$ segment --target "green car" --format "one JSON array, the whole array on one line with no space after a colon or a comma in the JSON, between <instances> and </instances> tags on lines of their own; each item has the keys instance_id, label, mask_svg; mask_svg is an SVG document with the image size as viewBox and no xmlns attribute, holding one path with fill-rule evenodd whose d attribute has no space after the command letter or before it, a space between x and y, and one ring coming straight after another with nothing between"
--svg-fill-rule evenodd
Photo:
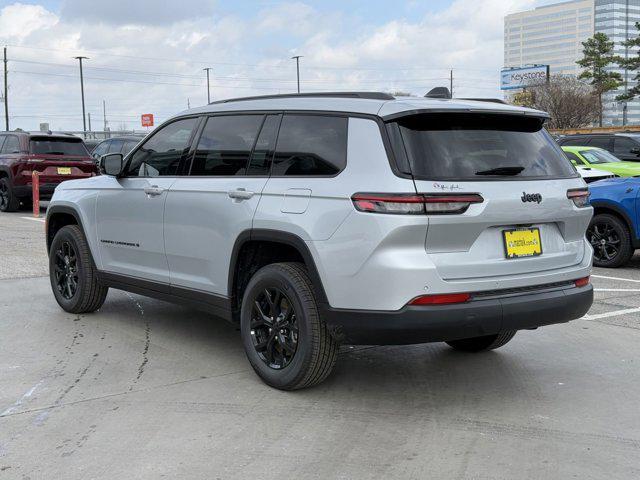
<instances>
[{"instance_id":1,"label":"green car","mask_svg":"<svg viewBox=\"0 0 640 480\"><path fill-rule=\"evenodd\" d=\"M571 162L576 166L585 167L591 167L595 169L610 172L622 177L629 177L640 176L640 163L620 160L609 152L603 149L593 147L567 146L563 146L562 149Z\"/></svg>"}]
</instances>

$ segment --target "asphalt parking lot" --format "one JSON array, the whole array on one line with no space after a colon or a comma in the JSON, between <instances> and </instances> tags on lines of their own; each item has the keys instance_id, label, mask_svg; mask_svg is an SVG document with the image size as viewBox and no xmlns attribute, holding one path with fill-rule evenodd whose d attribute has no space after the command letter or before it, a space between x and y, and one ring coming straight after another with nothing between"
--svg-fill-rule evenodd
<instances>
[{"instance_id":1,"label":"asphalt parking lot","mask_svg":"<svg viewBox=\"0 0 640 480\"><path fill-rule=\"evenodd\" d=\"M455 352L442 343L404 347L343 347L335 373L319 387L289 394L266 387L248 367L236 328L204 313L113 290L102 309L95 314L76 316L61 311L50 292L42 222L29 218L30 212L0 215L0 479L100 479L127 478L287 479L292 478L399 479L631 479L640 477L640 256L625 269L593 271L597 300L588 316L572 323L519 333L513 341L498 351L477 355Z\"/></svg>"}]
</instances>

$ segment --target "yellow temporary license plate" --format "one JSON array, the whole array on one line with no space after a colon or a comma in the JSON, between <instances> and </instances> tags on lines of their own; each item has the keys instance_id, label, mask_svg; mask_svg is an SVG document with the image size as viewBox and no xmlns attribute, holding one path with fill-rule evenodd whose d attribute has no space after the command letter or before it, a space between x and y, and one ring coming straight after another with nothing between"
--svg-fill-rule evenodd
<instances>
[{"instance_id":1,"label":"yellow temporary license plate","mask_svg":"<svg viewBox=\"0 0 640 480\"><path fill-rule=\"evenodd\" d=\"M521 228L523 229L504 230L503 234L506 258L511 259L525 257L537 256L542 254L542 249L539 228Z\"/></svg>"},{"instance_id":2,"label":"yellow temporary license plate","mask_svg":"<svg viewBox=\"0 0 640 480\"><path fill-rule=\"evenodd\" d=\"M57 169L57 173L60 175L70 175L71 173L71 168L69 167L58 167Z\"/></svg>"}]
</instances>

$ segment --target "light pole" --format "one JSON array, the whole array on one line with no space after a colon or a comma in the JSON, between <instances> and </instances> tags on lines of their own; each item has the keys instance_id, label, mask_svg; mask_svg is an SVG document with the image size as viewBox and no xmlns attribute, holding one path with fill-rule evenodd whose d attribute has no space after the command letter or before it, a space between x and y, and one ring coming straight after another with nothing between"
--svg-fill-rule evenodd
<instances>
[{"instance_id":1,"label":"light pole","mask_svg":"<svg viewBox=\"0 0 640 480\"><path fill-rule=\"evenodd\" d=\"M207 104L211 103L210 92L210 73L211 67L202 68L204 69L202 70L206 71L207 83Z\"/></svg>"},{"instance_id":2,"label":"light pole","mask_svg":"<svg viewBox=\"0 0 640 480\"><path fill-rule=\"evenodd\" d=\"M89 57L81 56L77 56L73 58L80 60L79 61L80 75L81 90L82 106L83 125L83 129L86 138L86 126L85 103L84 93L83 72L83 59L89 59Z\"/></svg>"},{"instance_id":3,"label":"light pole","mask_svg":"<svg viewBox=\"0 0 640 480\"><path fill-rule=\"evenodd\" d=\"M297 93L300 93L300 78L299 61L302 56L299 55L291 57L291 58L296 60L297 83Z\"/></svg>"}]
</instances>

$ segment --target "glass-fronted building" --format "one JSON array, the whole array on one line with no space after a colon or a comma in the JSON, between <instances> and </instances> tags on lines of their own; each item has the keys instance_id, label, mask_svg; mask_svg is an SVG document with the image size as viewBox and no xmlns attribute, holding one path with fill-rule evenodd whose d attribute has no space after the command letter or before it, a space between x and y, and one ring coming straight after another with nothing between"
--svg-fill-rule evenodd
<instances>
[{"instance_id":1,"label":"glass-fronted building","mask_svg":"<svg viewBox=\"0 0 640 480\"><path fill-rule=\"evenodd\" d=\"M504 67L519 67L532 64L542 64L549 65L551 74L563 74L578 75L581 69L576 63L582 56L582 42L591 37L597 32L605 33L616 45L615 54L623 57L636 53L622 46L621 42L638 34L635 23L640 21L640 0L575 0L550 5L523 12L507 15L504 20ZM604 116L603 121L605 125L640 124L640 100L636 99L629 102L617 102L616 97L635 84L632 80L636 72L626 71L612 65L612 69L621 72L626 84L617 91L606 94L604 98Z\"/></svg>"}]
</instances>

